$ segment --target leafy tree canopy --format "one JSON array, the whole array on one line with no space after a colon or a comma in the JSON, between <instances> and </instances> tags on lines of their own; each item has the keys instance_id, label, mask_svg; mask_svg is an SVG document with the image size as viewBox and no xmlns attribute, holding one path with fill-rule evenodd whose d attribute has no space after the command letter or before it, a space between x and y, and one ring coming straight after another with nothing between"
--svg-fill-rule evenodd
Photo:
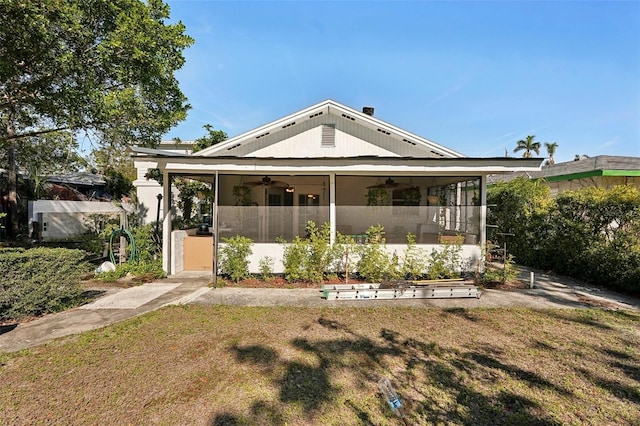
<instances>
[{"instance_id":1,"label":"leafy tree canopy","mask_svg":"<svg viewBox=\"0 0 640 426\"><path fill-rule=\"evenodd\" d=\"M169 7L159 0L0 0L0 125L0 148L6 151L12 223L12 228L17 228L15 209L15 188L17 160L32 142L32 137L64 130L74 132L82 131L91 132L98 140L120 145L133 143L154 147L161 135L184 118L189 107L174 75L184 64L183 50L193 43L182 23L168 24Z\"/></svg>"},{"instance_id":2,"label":"leafy tree canopy","mask_svg":"<svg viewBox=\"0 0 640 426\"><path fill-rule=\"evenodd\" d=\"M207 132L208 134L195 140L195 143L193 148L193 152L199 151L224 141L228 138L226 132L219 130L215 130L212 125L206 123L203 127Z\"/></svg>"}]
</instances>

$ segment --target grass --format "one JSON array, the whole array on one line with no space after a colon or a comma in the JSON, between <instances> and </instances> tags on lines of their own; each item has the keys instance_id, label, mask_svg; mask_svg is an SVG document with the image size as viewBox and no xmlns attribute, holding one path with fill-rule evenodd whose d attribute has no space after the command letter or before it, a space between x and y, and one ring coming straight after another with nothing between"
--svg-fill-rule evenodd
<instances>
[{"instance_id":1,"label":"grass","mask_svg":"<svg viewBox=\"0 0 640 426\"><path fill-rule=\"evenodd\" d=\"M579 425L637 425L640 418L640 312L591 309L569 310L343 308L266 308L215 306L172 306L113 326L14 354L0 354L0 424L85 424L316 425L397 425L405 423L393 415L377 390L377 382L382 376L390 379L405 405L407 424L480 425Z\"/></svg>"}]
</instances>

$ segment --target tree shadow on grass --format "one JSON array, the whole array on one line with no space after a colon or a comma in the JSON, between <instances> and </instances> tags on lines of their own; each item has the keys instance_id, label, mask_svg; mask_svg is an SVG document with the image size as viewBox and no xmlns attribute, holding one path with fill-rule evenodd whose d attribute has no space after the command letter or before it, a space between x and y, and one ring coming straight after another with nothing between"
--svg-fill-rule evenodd
<instances>
[{"instance_id":1,"label":"tree shadow on grass","mask_svg":"<svg viewBox=\"0 0 640 426\"><path fill-rule=\"evenodd\" d=\"M212 420L212 425L235 424L282 424L288 421L289 404L304 413L306 419L312 422L316 415L335 403L342 393L336 380L343 380L346 371L357 389L377 389L377 382L381 376L391 378L405 405L408 424L423 423L449 423L470 425L521 424L556 426L560 422L539 416L541 408L538 403L522 395L504 389L497 394L484 394L465 381L470 374L485 375L487 381L491 381L498 370L531 387L539 387L563 394L569 393L536 374L504 363L495 358L496 348L480 348L475 351L462 353L441 347L436 343L405 337L402 333L382 327L376 339L355 332L343 323L321 317L316 322L336 335L320 340L312 340L302 337L292 339L290 346L305 355L300 359L284 359L273 349L262 345L234 346L230 349L239 362L256 364L269 368L273 383L277 386L279 403L261 399L253 403L250 418L237 417L227 413L219 415ZM342 407L342 414L346 408L363 425L375 424L381 416L392 416L382 396L378 394L379 402L372 404L347 398ZM426 385L452 403L444 404L424 389Z\"/></svg>"}]
</instances>

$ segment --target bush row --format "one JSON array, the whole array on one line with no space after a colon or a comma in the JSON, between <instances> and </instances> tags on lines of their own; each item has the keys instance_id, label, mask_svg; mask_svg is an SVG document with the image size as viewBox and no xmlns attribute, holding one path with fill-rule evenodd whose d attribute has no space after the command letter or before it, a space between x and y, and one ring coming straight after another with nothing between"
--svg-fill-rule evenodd
<instances>
[{"instance_id":1,"label":"bush row","mask_svg":"<svg viewBox=\"0 0 640 426\"><path fill-rule=\"evenodd\" d=\"M84 260L85 252L80 250L59 248L37 248L26 250L18 247L18 249L0 249L0 270L5 275L0 283L0 320L17 319L24 317L41 315L47 313L56 312L79 305L83 300L80 282L81 276L92 269Z\"/></svg>"},{"instance_id":2,"label":"bush row","mask_svg":"<svg viewBox=\"0 0 640 426\"><path fill-rule=\"evenodd\" d=\"M319 227L313 222L308 222L305 237L296 236L292 242L280 240L284 247L283 262L285 279L290 282L302 281L318 283L332 276L342 275L346 278L356 274L360 278L377 283L383 280L428 278L437 279L459 277L463 268L460 244L449 244L429 252L417 247L414 234L407 234L407 246L400 255L396 253L391 254L387 251L384 236L384 228L379 225L370 227L366 232L368 244L356 244L352 237L337 234L336 244L330 244L330 230L328 222ZM236 281L249 277L248 258L251 253L252 239L240 236L223 239L224 245L220 252L220 272L231 280ZM265 258L260 261L261 277L268 277L272 263L272 258Z\"/></svg>"},{"instance_id":3,"label":"bush row","mask_svg":"<svg viewBox=\"0 0 640 426\"><path fill-rule=\"evenodd\" d=\"M549 189L543 182L520 178L509 182L499 183L488 191L487 203L495 206L490 209L487 222L497 225L497 233L514 235L507 237L496 235L496 239L506 239L508 249L515 257L518 263L571 276L584 281L633 294L640 295L640 190L630 185L621 185L608 190L592 187L560 193L555 199L550 196Z\"/></svg>"}]
</instances>

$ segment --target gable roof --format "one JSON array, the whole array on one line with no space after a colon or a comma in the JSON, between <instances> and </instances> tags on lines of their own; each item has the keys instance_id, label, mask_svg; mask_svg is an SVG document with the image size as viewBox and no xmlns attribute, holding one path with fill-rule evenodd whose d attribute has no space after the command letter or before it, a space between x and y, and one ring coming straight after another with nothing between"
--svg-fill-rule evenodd
<instances>
[{"instance_id":1,"label":"gable roof","mask_svg":"<svg viewBox=\"0 0 640 426\"><path fill-rule=\"evenodd\" d=\"M342 158L363 156L386 157L452 158L460 158L464 155L422 137L399 128L362 112L357 111L331 100L327 100L319 103L195 153L194 157L295 158L325 158L329 157Z\"/></svg>"}]
</instances>

